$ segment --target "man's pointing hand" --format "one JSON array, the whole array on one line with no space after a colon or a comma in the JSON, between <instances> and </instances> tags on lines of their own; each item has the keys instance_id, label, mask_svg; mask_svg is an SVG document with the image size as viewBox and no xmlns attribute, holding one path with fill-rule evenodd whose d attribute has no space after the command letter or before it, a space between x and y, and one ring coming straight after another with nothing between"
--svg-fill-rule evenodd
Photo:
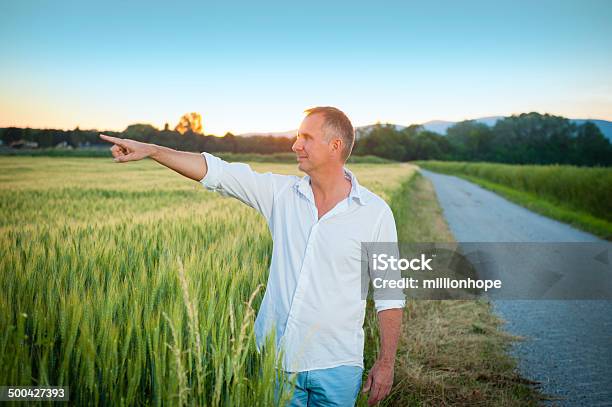
<instances>
[{"instance_id":1,"label":"man's pointing hand","mask_svg":"<svg viewBox=\"0 0 612 407\"><path fill-rule=\"evenodd\" d=\"M154 146L148 143L144 143L129 139L124 139L110 136L103 134L99 134L100 138L114 144L110 149L115 162L125 162L141 160L153 154Z\"/></svg>"}]
</instances>

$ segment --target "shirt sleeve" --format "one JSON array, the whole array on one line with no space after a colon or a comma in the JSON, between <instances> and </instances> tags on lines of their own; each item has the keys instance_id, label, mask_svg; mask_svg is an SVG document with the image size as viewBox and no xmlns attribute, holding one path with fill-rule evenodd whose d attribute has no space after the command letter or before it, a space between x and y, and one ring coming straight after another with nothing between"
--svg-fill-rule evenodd
<instances>
[{"instance_id":1,"label":"shirt sleeve","mask_svg":"<svg viewBox=\"0 0 612 407\"><path fill-rule=\"evenodd\" d=\"M269 221L271 217L275 194L287 183L293 180L291 176L268 173L259 173L251 169L250 165L243 163L229 163L207 152L201 153L207 164L207 172L203 179L198 181L208 190L217 192L224 196L229 196L239 200L258 211Z\"/></svg>"},{"instance_id":2,"label":"shirt sleeve","mask_svg":"<svg viewBox=\"0 0 612 407\"><path fill-rule=\"evenodd\" d=\"M399 259L400 253L398 244L397 231L393 213L387 204L381 217L377 234L374 241L381 244L376 246L384 249L385 254L394 256ZM379 289L374 288L374 299L376 311L380 312L384 310L405 307L405 296L403 290L398 288L394 289L389 288ZM384 279L390 279L399 280L401 277L401 271L389 269L384 275Z\"/></svg>"}]
</instances>

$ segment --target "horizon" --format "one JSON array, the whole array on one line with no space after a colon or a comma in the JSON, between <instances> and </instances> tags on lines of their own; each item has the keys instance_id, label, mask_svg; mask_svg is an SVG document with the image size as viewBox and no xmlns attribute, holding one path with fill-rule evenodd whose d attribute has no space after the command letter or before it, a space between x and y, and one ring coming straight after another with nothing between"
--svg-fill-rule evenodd
<instances>
[{"instance_id":1,"label":"horizon","mask_svg":"<svg viewBox=\"0 0 612 407\"><path fill-rule=\"evenodd\" d=\"M310 2L306 5L276 3L227 5L186 2L179 4L133 2L75 3L70 1L0 4L0 50L5 59L0 72L0 127L22 127L71 130L75 128L122 132L130 124L149 124L161 129L166 122L173 128L183 114L194 111L202 114L205 134L283 133L299 126L304 108L319 105L333 105L346 112L356 128L378 122L408 125L438 120L454 122L493 116L507 116L535 111L573 119L612 120L612 24L612 4L599 0L586 2L545 0L534 4L525 0L518 2L471 1L467 3L444 2L441 7L417 3L392 4L385 8L370 4Z\"/></svg>"},{"instance_id":2,"label":"horizon","mask_svg":"<svg viewBox=\"0 0 612 407\"><path fill-rule=\"evenodd\" d=\"M460 120L431 119L421 123L407 123L377 122L353 125L356 129L362 127L374 125L379 123L383 125L389 124L394 125L398 125L406 127L413 125L421 125L438 122L441 123L456 123L469 120L478 120L500 117L511 117L509 116L531 113L537 113L543 115L550 114L548 115L560 116L547 112L523 112L519 113L514 113L510 115L491 115ZM7 128L11 127L22 128L27 128L45 130L52 130L69 131L74 130L78 127L80 131L116 132L120 133L126 130L128 126L137 125L149 125L159 131L164 128L165 123L160 126L152 123L136 122L138 123L131 123L119 130L107 128L100 129L96 128L81 128L81 126L76 126L72 128L42 127L20 126L8 126L0 124L0 128ZM229 130L223 133L210 133L205 130L203 135L221 137L229 132L234 135L239 136L245 134L258 134L265 135L277 133L284 133L297 130L299 123L297 123L294 129L262 131L248 131L240 133ZM571 117L561 116L569 120L602 121L607 121L612 123L612 120L597 118ZM171 130L174 130L175 125L168 123Z\"/></svg>"}]
</instances>

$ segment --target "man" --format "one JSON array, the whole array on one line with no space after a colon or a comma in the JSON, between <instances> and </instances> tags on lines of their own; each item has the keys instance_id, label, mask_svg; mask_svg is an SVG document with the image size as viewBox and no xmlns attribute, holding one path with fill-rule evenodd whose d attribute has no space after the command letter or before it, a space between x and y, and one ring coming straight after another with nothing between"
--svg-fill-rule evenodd
<instances>
[{"instance_id":1,"label":"man","mask_svg":"<svg viewBox=\"0 0 612 407\"><path fill-rule=\"evenodd\" d=\"M332 107L318 107L307 110L292 148L296 154L299 169L308 175L301 177L254 172L247 164L226 162L206 152L201 154L177 151L164 147L101 135L104 140L115 143L111 150L116 162L127 162L150 157L161 164L187 177L200 182L208 189L236 198L259 211L266 218L274 243L267 288L255 324L255 333L258 346L262 345L269 334L275 334L276 344L284 350L283 370L293 373L296 385L291 404L298 406L354 406L362 382L364 335L363 328L366 301L361 297L361 242L397 242L397 235L393 214L384 200L358 184L354 175L344 167L354 145L354 128L344 112ZM368 403L373 406L389 394L393 383L394 363L401 323L404 299L375 301L379 322L381 342L380 353L367 378L363 390L369 393Z\"/></svg>"}]
</instances>

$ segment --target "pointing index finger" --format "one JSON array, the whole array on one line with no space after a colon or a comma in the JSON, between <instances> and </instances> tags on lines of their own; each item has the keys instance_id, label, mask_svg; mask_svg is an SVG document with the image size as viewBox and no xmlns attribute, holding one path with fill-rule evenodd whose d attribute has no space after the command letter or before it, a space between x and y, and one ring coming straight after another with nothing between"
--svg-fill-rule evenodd
<instances>
[{"instance_id":1,"label":"pointing index finger","mask_svg":"<svg viewBox=\"0 0 612 407\"><path fill-rule=\"evenodd\" d=\"M124 146L123 140L119 138L110 136L103 134L99 134L100 138L101 138L106 141L123 146Z\"/></svg>"}]
</instances>

